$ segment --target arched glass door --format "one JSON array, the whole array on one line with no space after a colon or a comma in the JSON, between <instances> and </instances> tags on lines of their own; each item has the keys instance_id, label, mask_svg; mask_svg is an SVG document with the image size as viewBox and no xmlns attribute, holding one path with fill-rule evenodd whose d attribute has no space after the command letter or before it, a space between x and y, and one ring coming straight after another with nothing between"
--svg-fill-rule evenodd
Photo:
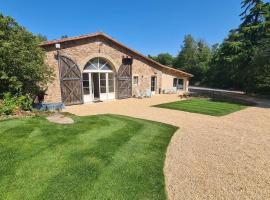
<instances>
[{"instance_id":1,"label":"arched glass door","mask_svg":"<svg viewBox=\"0 0 270 200\"><path fill-rule=\"evenodd\" d=\"M83 72L83 84L84 102L99 101L107 100L116 98L115 97L115 85L114 72L112 67L109 62L105 59L101 58L92 58L86 65Z\"/></svg>"}]
</instances>

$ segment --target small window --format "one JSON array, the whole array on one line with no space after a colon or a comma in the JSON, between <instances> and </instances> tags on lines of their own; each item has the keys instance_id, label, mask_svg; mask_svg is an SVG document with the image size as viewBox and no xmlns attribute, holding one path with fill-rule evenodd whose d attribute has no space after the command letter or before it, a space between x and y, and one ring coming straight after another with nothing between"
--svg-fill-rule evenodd
<instances>
[{"instance_id":1,"label":"small window","mask_svg":"<svg viewBox=\"0 0 270 200\"><path fill-rule=\"evenodd\" d=\"M114 92L114 74L112 73L108 73L108 81L109 91L110 93Z\"/></svg>"},{"instance_id":2,"label":"small window","mask_svg":"<svg viewBox=\"0 0 270 200\"><path fill-rule=\"evenodd\" d=\"M173 87L177 87L177 78L174 78L173 81Z\"/></svg>"},{"instance_id":3,"label":"small window","mask_svg":"<svg viewBox=\"0 0 270 200\"><path fill-rule=\"evenodd\" d=\"M183 79L178 79L177 89L183 89Z\"/></svg>"},{"instance_id":4,"label":"small window","mask_svg":"<svg viewBox=\"0 0 270 200\"><path fill-rule=\"evenodd\" d=\"M153 76L151 78L151 90L152 92L156 91L156 78L157 77Z\"/></svg>"},{"instance_id":5,"label":"small window","mask_svg":"<svg viewBox=\"0 0 270 200\"><path fill-rule=\"evenodd\" d=\"M106 73L100 73L100 93L106 93Z\"/></svg>"},{"instance_id":6,"label":"small window","mask_svg":"<svg viewBox=\"0 0 270 200\"><path fill-rule=\"evenodd\" d=\"M133 76L133 83L134 85L138 85L138 76Z\"/></svg>"}]
</instances>

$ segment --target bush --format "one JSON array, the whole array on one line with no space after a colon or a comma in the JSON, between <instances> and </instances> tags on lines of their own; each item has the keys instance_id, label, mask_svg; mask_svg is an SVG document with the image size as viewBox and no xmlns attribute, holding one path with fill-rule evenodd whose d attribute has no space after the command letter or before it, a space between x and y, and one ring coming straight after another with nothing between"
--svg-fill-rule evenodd
<instances>
[{"instance_id":1,"label":"bush","mask_svg":"<svg viewBox=\"0 0 270 200\"><path fill-rule=\"evenodd\" d=\"M23 96L25 95L18 95L12 96L11 93L5 93L2 101L0 105L0 114L3 115L9 115L13 114L17 111L19 110L28 111L32 110L32 100L29 95Z\"/></svg>"},{"instance_id":2,"label":"bush","mask_svg":"<svg viewBox=\"0 0 270 200\"><path fill-rule=\"evenodd\" d=\"M34 35L23 27L18 24L12 17L5 16L0 13L0 83L0 98L3 98L3 94L9 92L13 95L15 95L19 93L24 95L27 94L36 95L39 90L46 88L48 83L52 80L54 76L53 69L46 65L44 60L45 56L45 52L39 47L41 41L40 37Z\"/></svg>"}]
</instances>

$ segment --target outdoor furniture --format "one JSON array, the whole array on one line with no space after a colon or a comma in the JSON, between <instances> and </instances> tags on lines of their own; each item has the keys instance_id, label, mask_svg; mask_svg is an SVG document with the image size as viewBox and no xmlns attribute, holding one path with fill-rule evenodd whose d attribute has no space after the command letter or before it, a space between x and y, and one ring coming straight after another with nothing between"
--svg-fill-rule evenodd
<instances>
[{"instance_id":1,"label":"outdoor furniture","mask_svg":"<svg viewBox=\"0 0 270 200\"><path fill-rule=\"evenodd\" d=\"M64 109L65 107L66 106L62 103L39 103L34 106L34 107L39 110L44 111L60 111Z\"/></svg>"},{"instance_id":2,"label":"outdoor furniture","mask_svg":"<svg viewBox=\"0 0 270 200\"><path fill-rule=\"evenodd\" d=\"M152 93L150 89L147 89L146 92L146 97L150 98L151 96L152 98Z\"/></svg>"},{"instance_id":3,"label":"outdoor furniture","mask_svg":"<svg viewBox=\"0 0 270 200\"><path fill-rule=\"evenodd\" d=\"M138 90L136 90L136 97L140 99L142 99L144 97L142 92Z\"/></svg>"}]
</instances>

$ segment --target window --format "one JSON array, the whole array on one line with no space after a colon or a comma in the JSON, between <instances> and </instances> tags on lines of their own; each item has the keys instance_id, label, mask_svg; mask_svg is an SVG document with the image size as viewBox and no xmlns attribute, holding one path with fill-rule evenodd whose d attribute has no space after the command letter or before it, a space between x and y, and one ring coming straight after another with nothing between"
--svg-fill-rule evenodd
<instances>
[{"instance_id":1,"label":"window","mask_svg":"<svg viewBox=\"0 0 270 200\"><path fill-rule=\"evenodd\" d=\"M108 83L109 91L110 93L114 92L114 74L112 73L108 73Z\"/></svg>"},{"instance_id":2,"label":"window","mask_svg":"<svg viewBox=\"0 0 270 200\"><path fill-rule=\"evenodd\" d=\"M102 58L97 57L99 58L94 58L92 59L85 65L84 70L93 71L93 70L96 71L104 71L102 70L112 71L112 68L108 61Z\"/></svg>"},{"instance_id":3,"label":"window","mask_svg":"<svg viewBox=\"0 0 270 200\"><path fill-rule=\"evenodd\" d=\"M173 87L177 87L177 78L174 78L173 81Z\"/></svg>"},{"instance_id":4,"label":"window","mask_svg":"<svg viewBox=\"0 0 270 200\"><path fill-rule=\"evenodd\" d=\"M89 83L89 74L87 73L83 73L83 93L86 95L90 94Z\"/></svg>"},{"instance_id":5,"label":"window","mask_svg":"<svg viewBox=\"0 0 270 200\"><path fill-rule=\"evenodd\" d=\"M183 79L178 79L177 89L183 89Z\"/></svg>"},{"instance_id":6,"label":"window","mask_svg":"<svg viewBox=\"0 0 270 200\"><path fill-rule=\"evenodd\" d=\"M106 93L106 73L100 73L100 93Z\"/></svg>"},{"instance_id":7,"label":"window","mask_svg":"<svg viewBox=\"0 0 270 200\"><path fill-rule=\"evenodd\" d=\"M138 76L133 76L133 83L134 85L138 85Z\"/></svg>"},{"instance_id":8,"label":"window","mask_svg":"<svg viewBox=\"0 0 270 200\"><path fill-rule=\"evenodd\" d=\"M156 89L156 77L154 76L152 77L151 78L151 90L153 93Z\"/></svg>"},{"instance_id":9,"label":"window","mask_svg":"<svg viewBox=\"0 0 270 200\"><path fill-rule=\"evenodd\" d=\"M173 81L173 87L176 87L178 89L183 89L183 79L178 78L174 78Z\"/></svg>"}]
</instances>

